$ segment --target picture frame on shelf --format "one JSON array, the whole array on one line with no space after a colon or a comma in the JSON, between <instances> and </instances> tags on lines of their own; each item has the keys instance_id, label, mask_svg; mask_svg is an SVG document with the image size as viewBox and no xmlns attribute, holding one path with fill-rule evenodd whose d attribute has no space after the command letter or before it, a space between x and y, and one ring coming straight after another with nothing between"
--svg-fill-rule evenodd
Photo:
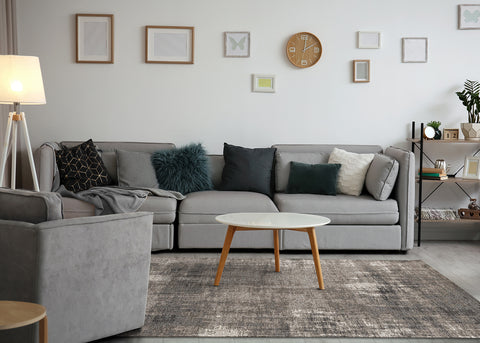
<instances>
[{"instance_id":1,"label":"picture frame on shelf","mask_svg":"<svg viewBox=\"0 0 480 343\"><path fill-rule=\"evenodd\" d=\"M458 29L463 30L476 29L480 29L480 4L459 4L458 7Z\"/></svg>"},{"instance_id":2,"label":"picture frame on shelf","mask_svg":"<svg viewBox=\"0 0 480 343\"><path fill-rule=\"evenodd\" d=\"M353 60L353 82L356 83L365 83L370 82L370 60Z\"/></svg>"},{"instance_id":3,"label":"picture frame on shelf","mask_svg":"<svg viewBox=\"0 0 480 343\"><path fill-rule=\"evenodd\" d=\"M250 32L224 32L224 57L238 57L245 58L250 57Z\"/></svg>"},{"instance_id":4,"label":"picture frame on shelf","mask_svg":"<svg viewBox=\"0 0 480 343\"><path fill-rule=\"evenodd\" d=\"M194 27L180 26L145 26L145 63L180 64L194 64Z\"/></svg>"},{"instance_id":5,"label":"picture frame on shelf","mask_svg":"<svg viewBox=\"0 0 480 343\"><path fill-rule=\"evenodd\" d=\"M114 63L114 18L113 14L76 14L76 63Z\"/></svg>"},{"instance_id":6,"label":"picture frame on shelf","mask_svg":"<svg viewBox=\"0 0 480 343\"><path fill-rule=\"evenodd\" d=\"M252 92L273 93L277 92L276 91L276 84L275 75L268 74L253 74L252 77Z\"/></svg>"},{"instance_id":7,"label":"picture frame on shelf","mask_svg":"<svg viewBox=\"0 0 480 343\"><path fill-rule=\"evenodd\" d=\"M480 157L466 156L468 157L465 157L464 169L463 178L468 179L480 179Z\"/></svg>"},{"instance_id":8,"label":"picture frame on shelf","mask_svg":"<svg viewBox=\"0 0 480 343\"><path fill-rule=\"evenodd\" d=\"M444 129L443 132L443 139L446 140L458 140L459 138L459 129Z\"/></svg>"},{"instance_id":9,"label":"picture frame on shelf","mask_svg":"<svg viewBox=\"0 0 480 343\"><path fill-rule=\"evenodd\" d=\"M357 48L362 49L379 49L381 45L381 33L379 32L374 32L358 31L357 34Z\"/></svg>"},{"instance_id":10,"label":"picture frame on shelf","mask_svg":"<svg viewBox=\"0 0 480 343\"><path fill-rule=\"evenodd\" d=\"M408 37L406 38L402 38L402 63L428 63L428 38L424 37Z\"/></svg>"}]
</instances>

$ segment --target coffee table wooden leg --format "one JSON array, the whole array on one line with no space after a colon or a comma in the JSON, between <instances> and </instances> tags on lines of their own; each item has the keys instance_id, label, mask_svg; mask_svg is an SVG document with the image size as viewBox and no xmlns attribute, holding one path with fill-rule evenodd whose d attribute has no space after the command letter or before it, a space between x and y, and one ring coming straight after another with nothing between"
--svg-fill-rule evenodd
<instances>
[{"instance_id":1,"label":"coffee table wooden leg","mask_svg":"<svg viewBox=\"0 0 480 343\"><path fill-rule=\"evenodd\" d=\"M48 320L46 315L39 323L39 343L48 343Z\"/></svg>"},{"instance_id":2,"label":"coffee table wooden leg","mask_svg":"<svg viewBox=\"0 0 480 343\"><path fill-rule=\"evenodd\" d=\"M319 288L323 290L324 289L324 285L321 267L317 241L316 239L315 228L308 228L307 231L309 236L311 247L314 262L318 281L319 285Z\"/></svg>"},{"instance_id":3,"label":"coffee table wooden leg","mask_svg":"<svg viewBox=\"0 0 480 343\"><path fill-rule=\"evenodd\" d=\"M231 226L229 226L226 234L224 244L221 255L214 284L216 286L218 286L222 275L225 264L233 238L235 231L235 227Z\"/></svg>"},{"instance_id":4,"label":"coffee table wooden leg","mask_svg":"<svg viewBox=\"0 0 480 343\"><path fill-rule=\"evenodd\" d=\"M274 245L275 263L275 270L276 272L280 272L280 264L279 245L279 230L273 230L274 240Z\"/></svg>"}]
</instances>

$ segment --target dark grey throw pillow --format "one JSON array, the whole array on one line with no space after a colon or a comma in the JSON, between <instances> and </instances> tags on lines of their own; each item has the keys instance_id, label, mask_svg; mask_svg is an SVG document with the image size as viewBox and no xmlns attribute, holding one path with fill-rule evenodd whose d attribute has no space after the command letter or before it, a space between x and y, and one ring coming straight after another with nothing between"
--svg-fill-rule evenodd
<instances>
[{"instance_id":1,"label":"dark grey throw pillow","mask_svg":"<svg viewBox=\"0 0 480 343\"><path fill-rule=\"evenodd\" d=\"M176 191L185 194L193 192L208 190L212 189L209 164L206 152L201 144L191 144L183 147L167 150L158 151L153 153L151 159L153 166L155 170L159 188L165 190Z\"/></svg>"},{"instance_id":2,"label":"dark grey throw pillow","mask_svg":"<svg viewBox=\"0 0 480 343\"><path fill-rule=\"evenodd\" d=\"M274 159L276 148L257 148L251 149L224 143L224 147L223 151L225 164L222 174L222 181L220 187L221 190L243 191L248 191L262 193L271 197L273 195L272 178Z\"/></svg>"},{"instance_id":3,"label":"dark grey throw pillow","mask_svg":"<svg viewBox=\"0 0 480 343\"><path fill-rule=\"evenodd\" d=\"M299 194L303 193L310 194L335 195L337 194L337 177L341 164L306 164L292 161L290 164L290 173L286 193L292 193Z\"/></svg>"}]
</instances>

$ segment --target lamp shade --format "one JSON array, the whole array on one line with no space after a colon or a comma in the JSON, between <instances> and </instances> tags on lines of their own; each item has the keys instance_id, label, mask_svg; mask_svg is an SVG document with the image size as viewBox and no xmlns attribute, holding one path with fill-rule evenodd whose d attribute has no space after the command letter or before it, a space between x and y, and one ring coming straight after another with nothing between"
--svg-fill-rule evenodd
<instances>
[{"instance_id":1,"label":"lamp shade","mask_svg":"<svg viewBox=\"0 0 480 343\"><path fill-rule=\"evenodd\" d=\"M0 55L0 104L5 104L20 103L25 105L46 104L43 82L40 66L39 58L34 56L4 55Z\"/></svg>"}]
</instances>

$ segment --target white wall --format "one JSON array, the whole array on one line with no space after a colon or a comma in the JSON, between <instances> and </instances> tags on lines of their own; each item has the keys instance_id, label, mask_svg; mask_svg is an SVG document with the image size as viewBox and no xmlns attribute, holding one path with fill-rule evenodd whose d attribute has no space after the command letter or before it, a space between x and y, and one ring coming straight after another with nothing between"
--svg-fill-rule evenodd
<instances>
[{"instance_id":1,"label":"white wall","mask_svg":"<svg viewBox=\"0 0 480 343\"><path fill-rule=\"evenodd\" d=\"M212 154L222 152L222 142L253 147L282 143L356 143L405 146L412 120L420 121L441 120L442 127L455 128L466 119L466 113L454 94L467 78L480 80L480 69L478 65L480 30L457 30L457 0L388 1L382 0L296 0L242 0L162 0L123 1L117 0L17 0L19 54L40 56L47 99L47 105L26 107L33 146L49 140L76 139L172 142L178 145L201 141ZM115 64L75 64L75 42L74 17L75 13L107 13L115 15ZM195 27L195 63L191 65L144 64L144 25L182 25ZM292 66L285 56L285 44L291 34L306 30L317 35L323 43L323 56L317 65L303 70ZM223 31L251 31L251 58L223 58ZM429 63L401 63L401 37L429 37ZM270 73L277 75L278 89L276 94L251 93L251 73ZM382 31L382 48L377 50L356 49L356 34L359 30ZM352 84L352 59L370 59L372 64L371 83Z\"/></svg>"}]
</instances>

